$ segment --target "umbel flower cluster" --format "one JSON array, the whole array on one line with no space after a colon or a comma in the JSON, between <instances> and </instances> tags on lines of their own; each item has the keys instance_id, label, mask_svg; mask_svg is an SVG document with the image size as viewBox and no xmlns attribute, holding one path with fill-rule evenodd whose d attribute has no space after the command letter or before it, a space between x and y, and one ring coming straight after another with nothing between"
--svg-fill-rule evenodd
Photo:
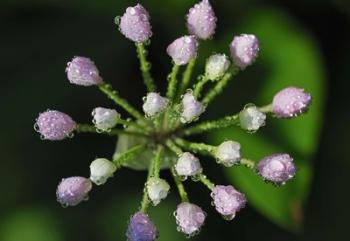
<instances>
[{"instance_id":1,"label":"umbel flower cluster","mask_svg":"<svg viewBox=\"0 0 350 241\"><path fill-rule=\"evenodd\" d=\"M158 238L158 230L146 212L150 204L156 206L167 197L171 186L160 175L160 169L170 170L178 191L181 201L174 212L179 231L190 237L198 233L205 222L206 214L202 208L191 202L184 186L185 180L192 180L204 184L209 190L214 208L227 220L232 220L247 202L245 195L231 185L214 184L205 174L198 155L209 155L220 165L228 168L237 165L245 165L266 181L278 186L282 185L295 176L296 170L292 157L287 153L272 154L259 161L253 161L241 156L241 145L233 140L227 140L216 146L203 143L195 143L185 139L190 136L236 125L250 133L254 133L265 125L267 114L271 113L273 117L283 119L296 117L305 112L311 103L311 95L300 88L291 86L283 89L274 96L270 104L259 107L252 104L247 105L238 113L216 120L196 123L201 115L213 101L224 89L236 74L244 70L256 60L259 52L259 40L254 34L242 34L233 37L228 49L230 54L215 54L208 57L203 74L191 83L192 72L198 55L197 51L200 42L213 38L217 19L208 0L203 0L190 9L186 18L189 35L179 37L169 44L166 50L173 63L173 67L168 77L168 86L164 94L157 90L150 71L146 48L152 35L149 13L140 4L127 8L123 16L117 18L120 32L127 38L135 43L141 71L147 92L143 100L142 112L132 106L124 99L103 79L93 61L86 57L74 57L68 64L66 70L68 80L73 84L83 86L95 86L110 98L120 108L125 110L130 116L124 118L114 109L96 107L92 112L92 124L78 124L68 115L56 110L48 110L39 114L34 127L44 140L58 141L67 138L72 138L74 133L88 132L119 137L118 141L133 137L133 142L110 159L100 158L93 160L90 166L90 178L75 176L62 179L57 188L57 200L64 206L75 206L86 199L93 186L105 184L121 167L132 167L135 163L148 168L148 176L145 185L144 193L139 210L131 216L126 234L129 241L151 241ZM178 74L183 70L182 79Z\"/></svg>"}]
</instances>

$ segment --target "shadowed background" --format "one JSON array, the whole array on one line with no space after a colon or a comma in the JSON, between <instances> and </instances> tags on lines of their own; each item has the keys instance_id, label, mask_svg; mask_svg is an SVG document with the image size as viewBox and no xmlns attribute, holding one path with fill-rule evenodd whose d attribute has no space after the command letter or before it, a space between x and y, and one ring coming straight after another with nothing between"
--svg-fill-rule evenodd
<instances>
[{"instance_id":1,"label":"shadowed background","mask_svg":"<svg viewBox=\"0 0 350 241\"><path fill-rule=\"evenodd\" d=\"M236 168L224 170L205 157L202 162L209 176L217 183L232 183L248 195L248 204L231 223L225 221L212 209L208 191L198 183L186 183L192 201L203 207L208 213L207 222L200 235L192 240L267 240L271 241L306 240L344 240L347 234L348 204L350 200L348 193L350 113L347 103L350 73L350 9L346 1L338 0L307 1L245 0L211 0L219 22L214 40L201 44L199 62L195 70L196 75L202 73L205 60L212 52L228 52L228 45L234 35L246 32L256 34L261 41L261 54L256 63L234 79L224 93L212 104L203 118L216 118L239 111L246 103L267 104L278 90L289 85L304 87L313 94L314 102L308 115L289 121L268 119L267 126L253 136L235 128L202 136L208 143L217 144L226 138L232 138L242 143L245 156L256 159L278 151L288 152L295 157L300 172L294 181L278 189L259 181L244 169ZM138 68L134 45L120 34L114 22L114 17L122 14L127 6L135 5L137 1L117 0L81 1L36 0L2 0L0 4L0 36L2 84L0 91L1 122L0 149L1 153L0 202L0 241L69 241L126 240L124 235L129 217L138 208L146 173L124 169L120 171L106 185L94 188L88 201L76 207L63 209L55 200L55 190L60 178L76 175L89 176L89 163L96 157L112 157L116 141L109 137L82 134L61 142L41 141L33 126L37 114L49 108L69 113L77 122L91 122L91 109L97 106L114 107L112 103L95 88L86 88L70 85L64 73L66 63L75 55L89 56L94 60L104 79L109 82L134 105L140 107L145 91ZM171 62L165 51L168 43L186 33L185 16L195 0L145 0L141 2L150 13L154 34L149 48L152 71L158 85L164 90L167 75L171 68ZM156 208L151 208L151 216L161 232L160 240L175 241L186 240L176 229L173 212L179 200L174 187L170 197ZM169 178L168 172L163 172L164 177Z\"/></svg>"}]
</instances>

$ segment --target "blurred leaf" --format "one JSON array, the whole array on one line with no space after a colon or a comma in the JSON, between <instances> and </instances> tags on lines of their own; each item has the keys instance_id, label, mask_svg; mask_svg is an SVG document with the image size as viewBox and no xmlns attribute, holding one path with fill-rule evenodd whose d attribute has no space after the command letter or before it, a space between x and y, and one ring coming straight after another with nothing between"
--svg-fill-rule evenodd
<instances>
[{"instance_id":1,"label":"blurred leaf","mask_svg":"<svg viewBox=\"0 0 350 241\"><path fill-rule=\"evenodd\" d=\"M45 210L41 209L30 209L26 210L19 210L6 219L6 218L2 221L0 231L0 240L5 241L48 241L46 240L55 241L60 241L64 240L60 229L57 222L51 214Z\"/></svg>"},{"instance_id":2,"label":"blurred leaf","mask_svg":"<svg viewBox=\"0 0 350 241\"><path fill-rule=\"evenodd\" d=\"M267 126L257 134L251 135L235 128L220 131L210 135L211 140L217 143L228 138L239 141L242 145L242 156L256 160L259 160L267 155L278 152L289 152L295 159L298 170L297 177L286 185L279 188L266 184L253 172L243 167L234 167L226 170L227 178L233 181L237 188L247 195L249 203L271 220L282 227L292 231L300 231L303 217L302 210L303 204L308 195L312 176L311 159L318 145L318 140L322 123L322 113L324 102L325 82L321 57L314 42L303 29L292 21L290 17L281 11L270 9L260 9L245 17L250 20L239 27L242 31L256 34L260 40L261 46L261 53L256 64L261 65L266 74L256 73L257 78L249 81L258 81L261 86L255 97L255 104L262 105L269 103L276 92L290 85L304 88L312 94L314 102L308 114L292 120L278 120L270 118L267 121Z\"/></svg>"}]
</instances>

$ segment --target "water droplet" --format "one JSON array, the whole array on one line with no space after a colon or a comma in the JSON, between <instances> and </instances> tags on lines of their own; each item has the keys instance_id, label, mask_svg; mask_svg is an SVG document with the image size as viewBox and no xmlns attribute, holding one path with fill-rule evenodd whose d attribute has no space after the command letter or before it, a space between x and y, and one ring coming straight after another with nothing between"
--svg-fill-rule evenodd
<instances>
[{"instance_id":1,"label":"water droplet","mask_svg":"<svg viewBox=\"0 0 350 241\"><path fill-rule=\"evenodd\" d=\"M119 26L120 24L121 16L116 16L114 19L114 23Z\"/></svg>"},{"instance_id":2,"label":"water droplet","mask_svg":"<svg viewBox=\"0 0 350 241\"><path fill-rule=\"evenodd\" d=\"M34 130L37 132L39 132L39 126L36 122L34 125Z\"/></svg>"},{"instance_id":3,"label":"water droplet","mask_svg":"<svg viewBox=\"0 0 350 241\"><path fill-rule=\"evenodd\" d=\"M66 203L61 203L62 208L67 208L69 205Z\"/></svg>"}]
</instances>

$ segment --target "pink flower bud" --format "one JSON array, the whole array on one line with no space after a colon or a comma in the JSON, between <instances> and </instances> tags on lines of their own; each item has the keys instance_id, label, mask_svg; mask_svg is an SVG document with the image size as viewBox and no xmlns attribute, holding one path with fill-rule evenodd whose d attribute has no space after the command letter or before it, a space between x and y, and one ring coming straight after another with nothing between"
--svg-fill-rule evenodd
<instances>
[{"instance_id":1,"label":"pink flower bud","mask_svg":"<svg viewBox=\"0 0 350 241\"><path fill-rule=\"evenodd\" d=\"M204 40L209 39L215 33L216 23L217 19L213 10L213 9L208 0L202 0L201 2L196 4L189 10L189 14L187 16L187 25L189 33L196 36L197 37Z\"/></svg>"},{"instance_id":2,"label":"pink flower bud","mask_svg":"<svg viewBox=\"0 0 350 241\"><path fill-rule=\"evenodd\" d=\"M64 206L75 206L88 198L88 194L92 188L92 184L90 180L86 178L82 177L69 177L71 178L62 179L61 183L58 186L56 194L57 194L57 201L61 203Z\"/></svg>"},{"instance_id":3,"label":"pink flower bud","mask_svg":"<svg viewBox=\"0 0 350 241\"><path fill-rule=\"evenodd\" d=\"M255 35L248 34L243 34L239 36L235 36L232 42L231 41L230 47L231 55L237 67L241 69L245 69L246 67L250 65L254 62L258 55L259 49L259 42Z\"/></svg>"},{"instance_id":4,"label":"pink flower bud","mask_svg":"<svg viewBox=\"0 0 350 241\"><path fill-rule=\"evenodd\" d=\"M119 27L122 34L127 38L135 42L140 43L147 41L152 35L151 26L149 20L149 14L141 4L137 4L136 6L127 8L125 13L124 14L121 18Z\"/></svg>"},{"instance_id":5,"label":"pink flower bud","mask_svg":"<svg viewBox=\"0 0 350 241\"><path fill-rule=\"evenodd\" d=\"M196 58L197 56L198 42L195 36L191 35L193 36L184 36L177 39L172 43L168 46L167 51L168 54L173 60L176 65L185 65L192 59Z\"/></svg>"},{"instance_id":6,"label":"pink flower bud","mask_svg":"<svg viewBox=\"0 0 350 241\"><path fill-rule=\"evenodd\" d=\"M204 225L205 217L206 219L206 214L199 206L186 202L182 202L184 203L179 204L175 213L176 221L178 226L178 230L190 236L196 235L200 230L200 228Z\"/></svg>"},{"instance_id":7,"label":"pink flower bud","mask_svg":"<svg viewBox=\"0 0 350 241\"><path fill-rule=\"evenodd\" d=\"M305 90L295 87L289 87L282 90L275 95L273 100L272 107L272 111L276 117L283 118L290 118L295 117L307 111L311 103L312 99L311 95L303 91Z\"/></svg>"},{"instance_id":8,"label":"pink flower bud","mask_svg":"<svg viewBox=\"0 0 350 241\"><path fill-rule=\"evenodd\" d=\"M245 195L237 191L234 187L230 185L228 186L216 185L213 190L211 194L216 210L226 218L226 219L231 220L233 219L238 211L245 206L246 200Z\"/></svg>"},{"instance_id":9,"label":"pink flower bud","mask_svg":"<svg viewBox=\"0 0 350 241\"><path fill-rule=\"evenodd\" d=\"M70 81L70 83L83 86L87 86L98 85L102 83L102 79L99 74L99 72L93 61L92 62L89 58L76 56L72 60L72 61L67 63L66 71L68 80Z\"/></svg>"},{"instance_id":10,"label":"pink flower bud","mask_svg":"<svg viewBox=\"0 0 350 241\"><path fill-rule=\"evenodd\" d=\"M35 126L35 130L40 133L43 139L52 140L62 140L67 137L71 137L72 133L76 129L76 124L72 118L66 114L55 110L49 110L39 114L39 116L36 120Z\"/></svg>"},{"instance_id":11,"label":"pink flower bud","mask_svg":"<svg viewBox=\"0 0 350 241\"><path fill-rule=\"evenodd\" d=\"M295 176L296 170L293 160L288 154L276 154L266 157L260 161L257 167L258 172L265 180L273 182L277 184L283 184L287 181Z\"/></svg>"}]
</instances>

